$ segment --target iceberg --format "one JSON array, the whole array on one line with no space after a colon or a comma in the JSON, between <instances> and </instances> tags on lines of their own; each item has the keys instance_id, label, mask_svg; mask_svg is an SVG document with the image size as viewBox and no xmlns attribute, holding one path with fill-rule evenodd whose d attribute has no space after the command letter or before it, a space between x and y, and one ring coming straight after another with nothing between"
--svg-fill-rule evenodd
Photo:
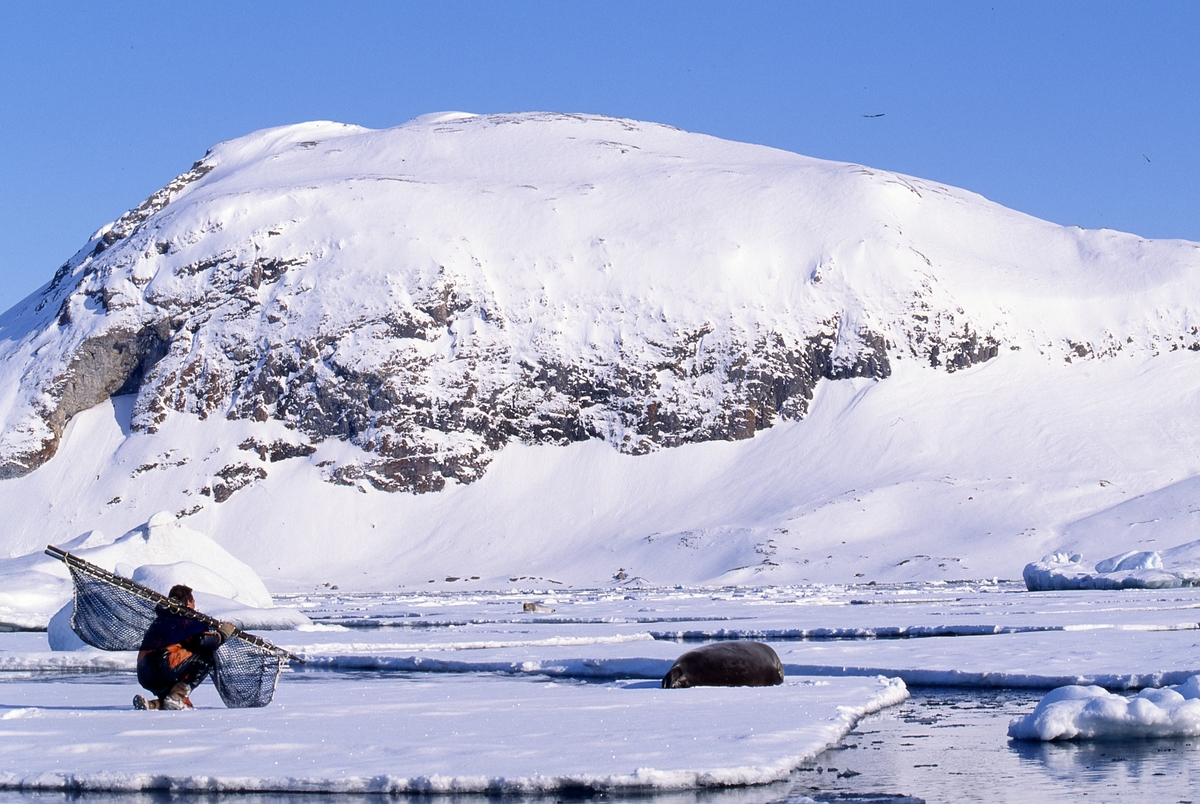
<instances>
[{"instance_id":1,"label":"iceberg","mask_svg":"<svg viewBox=\"0 0 1200 804\"><path fill-rule=\"evenodd\" d=\"M1163 551L1127 551L1097 562L1089 568L1081 554L1062 550L1045 556L1039 561L1027 564L1023 571L1023 577L1028 591L1083 589L1153 589L1200 585L1200 539Z\"/></svg>"},{"instance_id":2,"label":"iceberg","mask_svg":"<svg viewBox=\"0 0 1200 804\"><path fill-rule=\"evenodd\" d=\"M193 587L198 609L247 629L264 630L290 629L312 624L308 618L295 609L276 607L267 589L255 571L204 534L182 525L172 513L163 511L114 541L93 530L60 546L79 557L165 594L178 582ZM70 629L73 586L66 568L60 561L37 552L0 562L0 630L47 630L52 650L73 650L84 646Z\"/></svg>"},{"instance_id":3,"label":"iceberg","mask_svg":"<svg viewBox=\"0 0 1200 804\"><path fill-rule=\"evenodd\" d=\"M1039 703L1033 713L1010 724L1008 736L1015 739L1049 741L1055 740L1190 737L1200 736L1200 676L1193 676L1179 686L1143 690L1135 696L1129 697L1113 694L1098 686L1064 686L1051 691Z\"/></svg>"}]
</instances>

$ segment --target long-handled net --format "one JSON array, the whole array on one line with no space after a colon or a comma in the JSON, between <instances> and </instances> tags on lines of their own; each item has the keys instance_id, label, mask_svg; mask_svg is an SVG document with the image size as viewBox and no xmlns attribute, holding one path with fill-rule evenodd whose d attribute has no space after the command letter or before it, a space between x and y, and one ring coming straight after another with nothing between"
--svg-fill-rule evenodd
<instances>
[{"instance_id":1,"label":"long-handled net","mask_svg":"<svg viewBox=\"0 0 1200 804\"><path fill-rule=\"evenodd\" d=\"M216 628L221 622L150 589L99 567L53 546L48 546L45 552L67 564L74 583L74 610L71 621L72 630L87 644L106 650L138 650L147 631L161 610L196 620ZM282 668L288 660L303 660L261 638L238 629L214 653L214 683L225 705L232 708L261 707L270 703Z\"/></svg>"}]
</instances>

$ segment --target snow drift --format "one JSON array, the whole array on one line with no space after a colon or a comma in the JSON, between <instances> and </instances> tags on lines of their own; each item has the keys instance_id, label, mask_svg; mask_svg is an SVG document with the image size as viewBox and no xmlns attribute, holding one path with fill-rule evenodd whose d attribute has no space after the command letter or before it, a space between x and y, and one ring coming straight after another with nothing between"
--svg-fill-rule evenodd
<instances>
[{"instance_id":1,"label":"snow drift","mask_svg":"<svg viewBox=\"0 0 1200 804\"><path fill-rule=\"evenodd\" d=\"M383 132L326 122L272 129L222 144L143 204L100 230L47 284L0 319L0 510L16 525L4 543L13 554L31 550L47 528L68 538L102 522L126 528L163 508L195 521L256 568L290 583L453 583L477 576L492 587L515 577L592 584L639 576L650 582L951 578L1020 572L1017 556L1043 554L1065 527L1124 500L1198 474L1199 436L1159 424L1188 414L1200 336L1200 246L1052 225L936 183L632 121L584 115L432 115ZM317 558L332 537L337 556Z\"/></svg>"},{"instance_id":2,"label":"snow drift","mask_svg":"<svg viewBox=\"0 0 1200 804\"><path fill-rule=\"evenodd\" d=\"M178 582L193 587L198 610L237 623L240 627L258 629L291 628L310 623L309 619L294 609L277 608L257 574L203 534L181 525L170 512L160 512L140 527L113 541L95 530L59 546L81 558L164 594ZM0 627L7 629L48 629L50 646L54 650L74 650L85 646L70 628L72 585L67 568L59 561L39 552L0 562Z\"/></svg>"}]
</instances>

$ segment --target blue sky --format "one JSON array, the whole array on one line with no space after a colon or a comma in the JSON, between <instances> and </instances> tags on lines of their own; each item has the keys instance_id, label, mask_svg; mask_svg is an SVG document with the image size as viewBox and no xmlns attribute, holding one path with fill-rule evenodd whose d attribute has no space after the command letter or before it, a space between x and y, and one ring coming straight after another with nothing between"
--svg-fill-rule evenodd
<instances>
[{"instance_id":1,"label":"blue sky","mask_svg":"<svg viewBox=\"0 0 1200 804\"><path fill-rule=\"evenodd\" d=\"M0 15L0 310L37 289L97 229L188 168L212 144L265 127L322 118L383 129L431 111L496 112L542 110L598 113L668 123L684 129L898 171L970 189L1010 207L1063 224L1121 229L1149 237L1200 238L1200 3L1016 2L546 2L228 2L110 3L4 1Z\"/></svg>"}]
</instances>

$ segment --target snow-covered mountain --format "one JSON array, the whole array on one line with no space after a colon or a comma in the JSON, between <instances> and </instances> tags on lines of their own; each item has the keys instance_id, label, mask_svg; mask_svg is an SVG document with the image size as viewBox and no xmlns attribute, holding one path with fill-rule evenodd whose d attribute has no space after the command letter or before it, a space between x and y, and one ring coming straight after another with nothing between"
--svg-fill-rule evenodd
<instances>
[{"instance_id":1,"label":"snow-covered mountain","mask_svg":"<svg viewBox=\"0 0 1200 804\"><path fill-rule=\"evenodd\" d=\"M1055 226L936 183L643 123L592 116L441 114L383 131L319 122L268 130L220 145L145 203L99 231L44 287L0 318L0 509L10 526L0 544L14 554L100 526L121 533L163 507L185 516L267 577L294 584L327 576L344 584L562 582L592 584L641 576L654 583L1019 576L1023 564L1060 545L1106 555L1135 545L1115 508L1097 542L1078 521L1200 473L1200 429L1193 425L1200 329L1200 245Z\"/></svg>"}]
</instances>

